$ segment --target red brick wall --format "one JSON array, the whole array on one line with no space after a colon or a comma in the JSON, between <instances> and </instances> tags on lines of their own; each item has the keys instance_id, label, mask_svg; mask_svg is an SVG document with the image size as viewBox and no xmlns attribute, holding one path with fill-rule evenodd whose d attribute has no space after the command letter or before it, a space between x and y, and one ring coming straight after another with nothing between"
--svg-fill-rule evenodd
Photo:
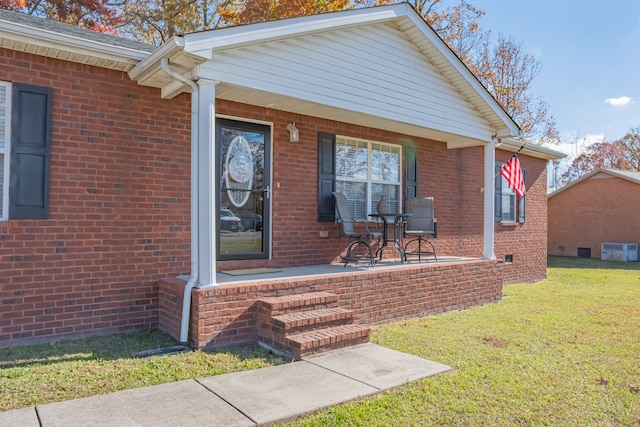
<instances>
[{"instance_id":1,"label":"red brick wall","mask_svg":"<svg viewBox=\"0 0 640 427\"><path fill-rule=\"evenodd\" d=\"M526 218L524 223L508 224L495 223L495 239L494 252L497 258L504 260L506 255L513 255L513 262L504 264L504 283L509 284L539 281L546 277L547 255L547 199L546 194L547 184L546 161L528 156L519 155L521 165L526 171ZM506 163L513 153L496 151L496 161Z\"/></svg>"},{"instance_id":2,"label":"red brick wall","mask_svg":"<svg viewBox=\"0 0 640 427\"><path fill-rule=\"evenodd\" d=\"M50 214L47 220L11 220L0 223L0 306L0 346L103 333L158 327L159 315L171 318L171 314L159 313L158 279L189 273L190 217L190 97L184 94L172 100L162 100L158 90L138 86L124 73L0 49L0 80L52 87L53 91L53 112L51 162ZM338 241L334 223L317 223L317 133L326 132L390 143L413 144L419 148L419 196L434 196L439 233L436 243L439 255L482 256L482 147L448 150L444 143L233 102L217 100L216 110L219 114L273 123L273 260L218 262L218 269L318 264L338 260L347 243ZM529 215L526 225L497 230L496 255L514 254L514 265L505 265L505 283L543 279L545 273L544 206L531 207L544 201L544 161L522 157L534 185L529 192ZM285 126L294 120L300 131L300 142L290 144ZM328 238L320 237L320 231L328 231Z\"/></svg>"},{"instance_id":3,"label":"red brick wall","mask_svg":"<svg viewBox=\"0 0 640 427\"><path fill-rule=\"evenodd\" d=\"M190 327L190 342L197 347L222 347L250 343L257 339L257 313L255 301L258 297L276 296L317 291L329 291L340 295L340 306L354 310L356 323L378 324L468 307L499 300L502 295L502 270L504 263L493 260L479 260L475 261L434 264L416 264L392 270L372 269L365 272L350 272L285 279L277 279L230 284L214 289L194 289L192 296ZM173 294L172 307L168 312L175 313L186 282L174 279L159 282L165 294ZM170 333L176 331L169 326L180 322L180 317L166 317L168 329L162 328Z\"/></svg>"},{"instance_id":4,"label":"red brick wall","mask_svg":"<svg viewBox=\"0 0 640 427\"><path fill-rule=\"evenodd\" d=\"M601 258L601 244L610 242L627 243L640 243L640 185L608 174L599 173L557 193L548 199L548 253L554 255L578 256L577 248L591 248L591 258Z\"/></svg>"},{"instance_id":5,"label":"red brick wall","mask_svg":"<svg viewBox=\"0 0 640 427\"><path fill-rule=\"evenodd\" d=\"M445 143L347 124L225 101L217 101L216 110L234 116L275 123L274 133L273 260L227 261L218 263L218 270L265 266L280 267L331 262L338 260L347 243L338 241L335 223L317 223L317 132L326 132L383 142L415 145L418 149L418 192L420 197L434 196L435 200L435 211L438 222L438 237L435 243L439 254L460 256L479 257L483 256L483 147L447 150ZM501 260L506 255L513 255L513 262L505 264L505 283L532 282L546 278L546 160L520 155L521 163L527 174L527 218L524 224L503 225L496 221L495 254ZM286 124L295 121L300 133L300 143L289 143ZM513 153L496 150L496 161L506 162ZM327 239L319 237L320 231L329 231ZM391 250L387 255L397 257Z\"/></svg>"},{"instance_id":6,"label":"red brick wall","mask_svg":"<svg viewBox=\"0 0 640 427\"><path fill-rule=\"evenodd\" d=\"M158 278L189 271L189 246L190 108L188 95L172 101L160 100L159 91L138 86L123 73L25 54L0 49L0 80L46 86L53 88L53 103L50 187L50 214L47 220L11 220L0 223L0 346L92 334L158 327Z\"/></svg>"}]
</instances>

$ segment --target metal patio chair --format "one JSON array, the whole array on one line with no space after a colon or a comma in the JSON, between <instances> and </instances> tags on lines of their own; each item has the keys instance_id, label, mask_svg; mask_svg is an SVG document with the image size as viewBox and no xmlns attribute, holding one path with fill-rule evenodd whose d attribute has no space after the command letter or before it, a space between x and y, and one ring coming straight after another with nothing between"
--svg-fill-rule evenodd
<instances>
[{"instance_id":1,"label":"metal patio chair","mask_svg":"<svg viewBox=\"0 0 640 427\"><path fill-rule=\"evenodd\" d=\"M364 259L368 260L373 268L375 266L376 258L376 253L369 241L378 240L383 236L381 232L369 230L368 222L351 218L348 209L348 204L346 196L343 193L333 192L337 214L336 218L336 222L338 226L338 241L343 235L354 241L347 247L345 256L341 256L346 266L349 261L356 261ZM352 253L359 246L365 247L365 255ZM356 224L362 224L358 230L356 230Z\"/></svg>"},{"instance_id":2,"label":"metal patio chair","mask_svg":"<svg viewBox=\"0 0 640 427\"><path fill-rule=\"evenodd\" d=\"M403 237L409 239L404 245L404 250L405 262L408 255L417 255L420 263L422 256L433 256L436 262L437 258L435 247L429 238L437 239L437 221L434 217L434 200L432 196L427 198L410 198L406 200L405 208L405 212L412 215L405 219Z\"/></svg>"}]
</instances>

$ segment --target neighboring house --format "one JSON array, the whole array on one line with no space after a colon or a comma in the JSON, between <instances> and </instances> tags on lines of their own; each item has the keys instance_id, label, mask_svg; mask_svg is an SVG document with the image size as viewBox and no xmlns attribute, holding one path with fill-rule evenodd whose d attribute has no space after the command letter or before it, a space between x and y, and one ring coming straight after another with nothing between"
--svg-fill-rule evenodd
<instances>
[{"instance_id":1,"label":"neighboring house","mask_svg":"<svg viewBox=\"0 0 640 427\"><path fill-rule=\"evenodd\" d=\"M0 11L0 178L0 268L0 346L95 334L158 327L198 347L229 345L254 341L260 336L257 305L260 298L321 291L339 295L338 305L353 312L357 323L378 323L500 300L503 283L538 281L546 276L546 164L562 154L541 147L526 146L519 155L526 174L527 195L519 200L494 172L520 148L518 127L448 47L408 4L399 4L199 32L176 37L157 48L37 18ZM393 271L382 269L282 280L240 281L220 286L216 277L221 270L304 266L338 261L348 242L338 241L331 190L348 194L354 216L365 220L382 194L388 195L392 208L402 210L405 196L434 197L438 225L437 254L460 258L460 262L410 264Z\"/></svg>"},{"instance_id":2,"label":"neighboring house","mask_svg":"<svg viewBox=\"0 0 640 427\"><path fill-rule=\"evenodd\" d=\"M601 258L601 248L603 243L631 243L640 244L640 173L610 169L598 169L590 173L550 194L548 198L548 254L553 255L578 256L592 258Z\"/></svg>"}]
</instances>

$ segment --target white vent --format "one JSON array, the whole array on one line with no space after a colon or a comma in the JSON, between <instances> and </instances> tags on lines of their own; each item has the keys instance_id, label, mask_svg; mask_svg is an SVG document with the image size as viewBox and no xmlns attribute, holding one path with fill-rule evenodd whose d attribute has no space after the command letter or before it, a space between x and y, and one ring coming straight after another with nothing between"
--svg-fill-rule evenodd
<instances>
[{"instance_id":1,"label":"white vent","mask_svg":"<svg viewBox=\"0 0 640 427\"><path fill-rule=\"evenodd\" d=\"M638 261L638 244L634 243L602 243L601 248L601 260L618 261Z\"/></svg>"}]
</instances>

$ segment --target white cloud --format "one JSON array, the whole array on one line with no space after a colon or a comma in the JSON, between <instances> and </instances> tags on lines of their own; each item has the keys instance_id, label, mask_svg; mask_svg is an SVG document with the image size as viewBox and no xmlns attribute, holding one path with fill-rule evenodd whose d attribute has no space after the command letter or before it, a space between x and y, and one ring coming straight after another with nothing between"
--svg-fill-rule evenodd
<instances>
[{"instance_id":1,"label":"white cloud","mask_svg":"<svg viewBox=\"0 0 640 427\"><path fill-rule=\"evenodd\" d=\"M631 97L625 96L621 96L623 97L613 98L609 98L605 100L606 103L613 106L624 106L633 103L634 101Z\"/></svg>"},{"instance_id":2,"label":"white cloud","mask_svg":"<svg viewBox=\"0 0 640 427\"><path fill-rule=\"evenodd\" d=\"M571 132L566 132L561 135L561 141L556 145L546 145L552 149L561 152L568 156L556 162L549 162L548 167L548 185L550 190L556 190L555 185L559 185L559 181L554 185L554 178L560 179L563 173L567 171L574 159L581 154L591 145L595 143L605 142L605 134L588 134L584 136L580 136L576 130Z\"/></svg>"},{"instance_id":3,"label":"white cloud","mask_svg":"<svg viewBox=\"0 0 640 427\"><path fill-rule=\"evenodd\" d=\"M584 152L586 148L593 144L605 141L605 134L588 134L584 136L580 136L577 132L566 132L561 135L561 141L555 145L548 145L549 148L563 153L568 156L560 160L560 170L566 170L573 160L578 156Z\"/></svg>"},{"instance_id":4,"label":"white cloud","mask_svg":"<svg viewBox=\"0 0 640 427\"><path fill-rule=\"evenodd\" d=\"M561 135L561 140L559 144L551 146L549 147L553 149L574 157L580 154L589 146L595 143L602 142L605 140L604 134L588 134L582 137L578 132L574 131L572 132L567 132Z\"/></svg>"}]
</instances>

